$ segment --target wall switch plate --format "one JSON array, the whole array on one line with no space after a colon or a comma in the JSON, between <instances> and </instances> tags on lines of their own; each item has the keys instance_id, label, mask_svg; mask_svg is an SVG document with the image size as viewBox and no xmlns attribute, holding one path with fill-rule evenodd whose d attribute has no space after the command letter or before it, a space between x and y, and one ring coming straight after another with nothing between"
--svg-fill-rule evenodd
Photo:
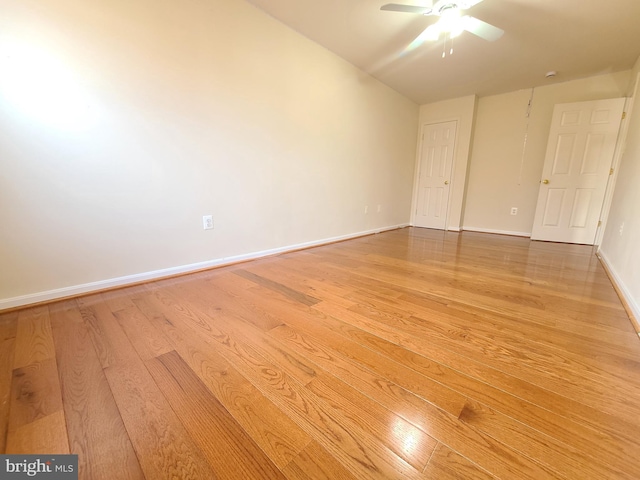
<instances>
[{"instance_id":1,"label":"wall switch plate","mask_svg":"<svg viewBox=\"0 0 640 480\"><path fill-rule=\"evenodd\" d=\"M368 214L368 206L365 206L364 209L364 213L367 214Z\"/></svg>"},{"instance_id":2,"label":"wall switch plate","mask_svg":"<svg viewBox=\"0 0 640 480\"><path fill-rule=\"evenodd\" d=\"M380 213L381 211L381 205L377 205L377 213Z\"/></svg>"},{"instance_id":3,"label":"wall switch plate","mask_svg":"<svg viewBox=\"0 0 640 480\"><path fill-rule=\"evenodd\" d=\"M204 230L213 229L214 227L212 215L206 215L202 217L203 223L203 228Z\"/></svg>"},{"instance_id":4,"label":"wall switch plate","mask_svg":"<svg viewBox=\"0 0 640 480\"><path fill-rule=\"evenodd\" d=\"M512 207L510 213L512 215L517 215L518 212L518 208L516 207Z\"/></svg>"}]
</instances>

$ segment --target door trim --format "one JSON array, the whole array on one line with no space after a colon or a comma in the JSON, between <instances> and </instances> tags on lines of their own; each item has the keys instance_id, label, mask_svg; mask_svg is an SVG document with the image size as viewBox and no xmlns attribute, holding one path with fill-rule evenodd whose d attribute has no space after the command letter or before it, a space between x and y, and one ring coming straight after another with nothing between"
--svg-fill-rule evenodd
<instances>
[{"instance_id":1,"label":"door trim","mask_svg":"<svg viewBox=\"0 0 640 480\"><path fill-rule=\"evenodd\" d=\"M605 191L605 195L601 212L599 219L601 223L597 230L595 239L594 246L599 247L602 242L607 225L608 218L614 194L621 160L625 150L628 133L629 122L638 90L638 82L640 82L640 73L638 73L635 89L632 97L626 97L624 107L625 117L622 119L612 162L613 174L609 177Z\"/></svg>"}]
</instances>

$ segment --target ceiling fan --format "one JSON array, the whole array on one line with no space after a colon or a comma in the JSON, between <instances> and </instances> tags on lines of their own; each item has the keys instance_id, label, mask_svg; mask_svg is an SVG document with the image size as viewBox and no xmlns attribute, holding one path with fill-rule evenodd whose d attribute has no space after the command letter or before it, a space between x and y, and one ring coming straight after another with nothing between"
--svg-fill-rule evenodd
<instances>
[{"instance_id":1,"label":"ceiling fan","mask_svg":"<svg viewBox=\"0 0 640 480\"><path fill-rule=\"evenodd\" d=\"M428 27L409 45L408 50L412 49L427 40L438 40L444 34L445 40L455 38L465 30L488 41L496 41L504 34L503 30L490 24L469 15L461 15L461 11L469 9L483 0L438 0L432 7L397 4L387 4L382 6L380 10L419 14L427 16L435 16L439 17L438 21Z\"/></svg>"}]
</instances>

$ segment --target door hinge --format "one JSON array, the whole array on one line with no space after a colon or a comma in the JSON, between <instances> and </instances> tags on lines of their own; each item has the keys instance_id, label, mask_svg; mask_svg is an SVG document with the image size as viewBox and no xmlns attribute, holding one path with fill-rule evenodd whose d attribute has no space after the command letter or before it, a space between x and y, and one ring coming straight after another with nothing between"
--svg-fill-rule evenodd
<instances>
[{"instance_id":1,"label":"door hinge","mask_svg":"<svg viewBox=\"0 0 640 480\"><path fill-rule=\"evenodd\" d=\"M598 226L599 228L602 224L602 221L600 221L602 220L598 221Z\"/></svg>"},{"instance_id":2,"label":"door hinge","mask_svg":"<svg viewBox=\"0 0 640 480\"><path fill-rule=\"evenodd\" d=\"M613 175L614 171L614 168L610 168L610 170L609 175Z\"/></svg>"},{"instance_id":3,"label":"door hinge","mask_svg":"<svg viewBox=\"0 0 640 480\"><path fill-rule=\"evenodd\" d=\"M626 112L623 111L622 114L622 119L624 120L626 117Z\"/></svg>"}]
</instances>

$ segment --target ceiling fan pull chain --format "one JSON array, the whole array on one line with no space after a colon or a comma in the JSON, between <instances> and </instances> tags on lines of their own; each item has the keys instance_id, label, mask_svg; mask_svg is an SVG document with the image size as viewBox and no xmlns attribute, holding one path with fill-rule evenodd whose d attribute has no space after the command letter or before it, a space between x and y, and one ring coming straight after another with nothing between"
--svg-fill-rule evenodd
<instances>
[{"instance_id":1,"label":"ceiling fan pull chain","mask_svg":"<svg viewBox=\"0 0 640 480\"><path fill-rule=\"evenodd\" d=\"M443 39L443 47L442 58L446 58L446 50L447 38L449 38L450 44L449 56L450 55L452 55L454 51L453 46L453 37L447 32L445 32Z\"/></svg>"}]
</instances>

